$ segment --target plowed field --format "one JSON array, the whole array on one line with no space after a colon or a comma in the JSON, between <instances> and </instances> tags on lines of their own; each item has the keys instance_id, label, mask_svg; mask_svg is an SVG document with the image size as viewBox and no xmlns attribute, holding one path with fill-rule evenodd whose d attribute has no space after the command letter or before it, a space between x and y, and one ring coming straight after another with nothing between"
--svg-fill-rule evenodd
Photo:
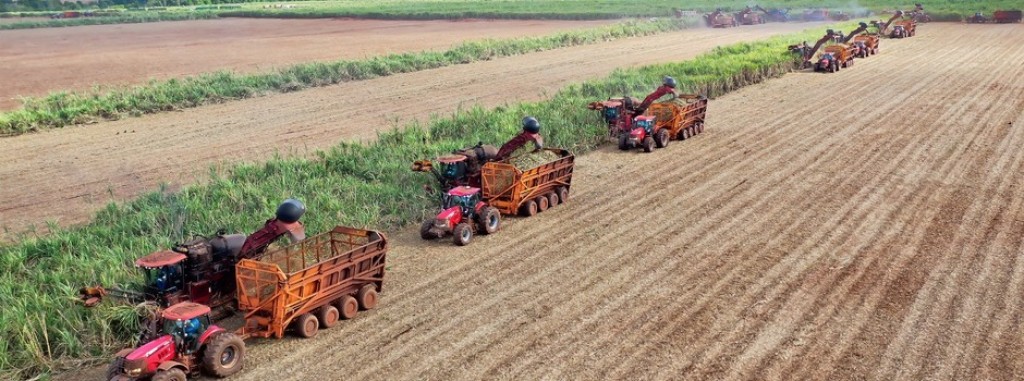
<instances>
[{"instance_id":1,"label":"plowed field","mask_svg":"<svg viewBox=\"0 0 1024 381\"><path fill-rule=\"evenodd\" d=\"M160 79L227 69L253 71L294 63L320 60L357 59L384 54L447 48L468 39L503 38L544 35L561 31L613 23L609 20L591 21L394 21L338 19L289 20L279 19L225 19L213 20L86 26L67 28L47 28L0 31L0 84L0 109L11 109L20 104L18 96L43 96L51 91L88 89L94 85L116 85L141 83L153 78Z\"/></svg>"},{"instance_id":2,"label":"plowed field","mask_svg":"<svg viewBox=\"0 0 1024 381\"><path fill-rule=\"evenodd\" d=\"M449 379L1018 380L1024 376L1024 144L1024 66L1004 64L1024 60L1021 26L975 26L928 24L912 39L883 42L881 53L836 74L797 73L712 100L706 133L649 154L608 149L579 158L570 202L529 219L510 219L498 235L480 238L464 249L446 242L423 242L411 230L396 233L381 307L309 339L254 343L240 380L371 379Z\"/></svg>"},{"instance_id":3,"label":"plowed field","mask_svg":"<svg viewBox=\"0 0 1024 381\"><path fill-rule=\"evenodd\" d=\"M15 229L53 219L63 224L82 222L111 199L129 198L154 189L163 181L175 186L205 179L210 165L224 161L255 160L271 156L275 151L304 154L333 145L343 139L369 139L376 136L376 131L391 128L394 118L407 120L454 112L459 106L476 104L496 105L508 102L538 99L576 81L603 76L618 67L688 59L720 45L806 29L816 24L769 24L723 30L699 29L642 38L624 39L593 45L562 49L357 82L137 118L0 139L0 182L0 224Z\"/></svg>"}]
</instances>

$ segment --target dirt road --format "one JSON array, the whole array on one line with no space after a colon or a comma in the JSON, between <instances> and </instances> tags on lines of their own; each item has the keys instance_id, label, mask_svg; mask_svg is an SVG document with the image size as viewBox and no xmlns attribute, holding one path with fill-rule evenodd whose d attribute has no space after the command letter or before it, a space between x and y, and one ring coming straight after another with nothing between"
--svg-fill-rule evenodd
<instances>
[{"instance_id":1,"label":"dirt road","mask_svg":"<svg viewBox=\"0 0 1024 381\"><path fill-rule=\"evenodd\" d=\"M705 134L649 154L609 149L579 158L570 202L530 219L511 219L500 233L458 250L446 242L424 243L410 230L396 233L381 307L308 339L253 343L245 372L232 380L301 380L313 378L426 379L959 380L1020 380L1024 370L1024 154L1024 66L1002 64L1024 60L1020 26L974 26L927 24L912 39L882 42L883 52L836 74L796 73L713 100Z\"/></svg>"},{"instance_id":2,"label":"dirt road","mask_svg":"<svg viewBox=\"0 0 1024 381\"><path fill-rule=\"evenodd\" d=\"M443 49L468 39L499 38L546 35L554 32L607 24L616 21L516 21L512 20L438 21L401 21L334 19L295 20L273 19L223 19L190 21L13 30L0 31L0 67L4 68L0 73L0 110L12 109L21 104L16 97L45 95L51 91L89 89L96 84L105 86L141 83L153 78L160 79L227 69L243 71L255 71L293 63L321 60L358 59L387 53Z\"/></svg>"},{"instance_id":3,"label":"dirt road","mask_svg":"<svg viewBox=\"0 0 1024 381\"><path fill-rule=\"evenodd\" d=\"M94 125L0 139L0 215L2 224L15 230L52 219L66 225L83 221L110 200L129 198L154 189L159 183L186 184L205 179L210 165L223 161L259 160L277 151L307 154L346 139L371 139L377 131L392 128L394 120L426 119L432 114L448 114L465 105L480 104L492 106L508 102L539 99L575 81L602 76L619 67L689 59L715 46L808 28L811 24L766 25L720 30L701 29L557 50L381 78L304 91Z\"/></svg>"}]
</instances>

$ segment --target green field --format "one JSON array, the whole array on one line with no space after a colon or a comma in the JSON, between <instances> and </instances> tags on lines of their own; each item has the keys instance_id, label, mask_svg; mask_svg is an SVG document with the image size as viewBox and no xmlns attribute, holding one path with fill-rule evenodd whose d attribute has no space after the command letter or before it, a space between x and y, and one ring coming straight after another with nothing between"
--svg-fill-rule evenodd
<instances>
[{"instance_id":1,"label":"green field","mask_svg":"<svg viewBox=\"0 0 1024 381\"><path fill-rule=\"evenodd\" d=\"M653 88L664 74L679 77L681 90L714 96L788 72L794 67L794 58L784 49L788 44L820 36L823 28L799 34L724 47L686 62L616 71L607 78L570 86L546 101L489 109L475 108L382 134L377 141L366 145L343 143L310 159L278 158L264 163L238 165L223 173L213 174L208 184L188 187L179 192L157 191L129 203L109 205L87 225L70 229L53 228L51 233L41 237L25 236L18 243L0 247L0 299L8 301L0 321L0 335L6 336L0 356L0 378L17 378L80 364L83 359L103 359L124 343L131 329L131 308L107 306L86 310L76 305L74 296L79 286L97 283L109 285L127 282L136 277L131 264L135 258L196 234L209 234L223 227L230 232L253 232L284 197L303 199L309 210L304 219L309 233L321 232L336 224L392 229L419 221L427 215L434 202L421 189L430 180L425 175L409 171L409 162L480 142L501 142L516 132L522 115L534 115L543 122L547 144L583 153L604 143L605 128L596 114L584 108L589 101L630 93L639 95Z\"/></svg>"}]
</instances>

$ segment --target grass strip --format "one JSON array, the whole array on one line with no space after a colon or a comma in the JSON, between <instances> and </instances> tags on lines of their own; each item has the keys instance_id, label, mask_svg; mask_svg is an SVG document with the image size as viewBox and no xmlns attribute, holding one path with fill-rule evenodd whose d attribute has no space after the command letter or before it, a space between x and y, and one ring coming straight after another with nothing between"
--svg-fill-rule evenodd
<instances>
[{"instance_id":1,"label":"grass strip","mask_svg":"<svg viewBox=\"0 0 1024 381\"><path fill-rule=\"evenodd\" d=\"M794 57L786 52L786 45L819 37L826 28L821 28L762 41L719 47L690 61L614 71L609 77L568 86L547 100L487 109L476 107L380 134L378 140L367 144L342 143L311 158L279 157L262 163L240 164L220 173L211 170L211 181L174 192L161 189L127 203L107 205L89 224L65 230L52 225L50 234L41 237L23 236L19 242L0 247L0 300L6 301L0 324L0 368L0 378L17 378L82 364L83 359L104 359L125 344L133 331L131 307L106 305L87 310L77 305L74 296L80 286L96 283L111 285L139 279L132 266L135 258L198 234L211 234L222 227L230 232L250 232L260 227L281 200L291 196L303 200L309 209L304 218L309 234L322 232L337 224L392 230L419 221L433 213L434 201L421 188L430 182L428 176L408 170L412 160L431 157L479 142L501 143L517 132L523 115L535 115L542 123L547 145L567 148L578 154L592 150L605 142L606 129L597 114L585 108L590 101L626 94L641 96L659 84L663 75L677 77L681 91L703 93L713 97L787 73L795 67ZM852 30L852 24L839 27Z\"/></svg>"},{"instance_id":2,"label":"grass strip","mask_svg":"<svg viewBox=\"0 0 1024 381\"><path fill-rule=\"evenodd\" d=\"M137 115L173 110L258 96L275 92L289 92L308 88L435 68L565 47L590 44L628 37L643 36L690 27L699 23L696 19L627 20L617 24L544 36L501 40L492 39L462 43L447 51L429 51L386 55L363 60L346 60L297 64L268 72L247 74L225 71L162 81L152 81L144 85L86 92L56 92L41 98L28 98L20 109L0 114L0 134L13 135L76 124L82 124L104 119L115 120L127 115Z\"/></svg>"},{"instance_id":3,"label":"grass strip","mask_svg":"<svg viewBox=\"0 0 1024 381\"><path fill-rule=\"evenodd\" d=\"M89 25L124 24L153 22L164 21L182 21L191 20L214 19L219 17L216 12L126 12L122 15L72 18L68 19L57 19L34 21L25 21L0 24L0 30L26 29L60 27L84 26Z\"/></svg>"}]
</instances>

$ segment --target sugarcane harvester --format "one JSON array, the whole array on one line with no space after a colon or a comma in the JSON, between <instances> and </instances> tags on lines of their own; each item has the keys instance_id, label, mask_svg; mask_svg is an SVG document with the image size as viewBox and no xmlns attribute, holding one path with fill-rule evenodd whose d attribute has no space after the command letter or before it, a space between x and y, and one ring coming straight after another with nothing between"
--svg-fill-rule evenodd
<instances>
[{"instance_id":1,"label":"sugarcane harvester","mask_svg":"<svg viewBox=\"0 0 1024 381\"><path fill-rule=\"evenodd\" d=\"M639 115L636 108L641 102L635 98L626 96L619 98L610 98L605 101L596 101L588 104L588 109L600 112L602 118L606 124L608 129L609 137L616 138L623 132L631 131L634 118Z\"/></svg>"},{"instance_id":2,"label":"sugarcane harvester","mask_svg":"<svg viewBox=\"0 0 1024 381\"><path fill-rule=\"evenodd\" d=\"M879 21L871 21L871 24L877 28L878 35L883 36L889 36L890 34L889 28L896 19L903 17L904 13L901 11L897 10L893 16L887 21L883 23Z\"/></svg>"},{"instance_id":3,"label":"sugarcane harvester","mask_svg":"<svg viewBox=\"0 0 1024 381\"><path fill-rule=\"evenodd\" d=\"M161 309L183 302L192 302L209 306L216 311L215 316L220 317L236 302L234 274L235 264L242 259L255 258L262 254L270 244L285 235L293 242L305 239L305 228L299 220L305 212L305 207L299 200L289 199L279 205L274 218L267 220L262 228L249 235L219 233L212 237L197 237L187 242L175 245L169 250L161 250L137 259L134 264L143 274L145 282L141 292L114 288L108 290L100 286L87 287L80 290L80 297L88 307L97 305L106 294L134 303L150 303ZM150 316L150 323L159 316Z\"/></svg>"},{"instance_id":4,"label":"sugarcane harvester","mask_svg":"<svg viewBox=\"0 0 1024 381\"><path fill-rule=\"evenodd\" d=\"M774 8L769 11L758 5L753 8L764 13L764 17L769 21L776 22L787 22L789 19L788 15L788 11L783 11L779 9Z\"/></svg>"}]
</instances>

